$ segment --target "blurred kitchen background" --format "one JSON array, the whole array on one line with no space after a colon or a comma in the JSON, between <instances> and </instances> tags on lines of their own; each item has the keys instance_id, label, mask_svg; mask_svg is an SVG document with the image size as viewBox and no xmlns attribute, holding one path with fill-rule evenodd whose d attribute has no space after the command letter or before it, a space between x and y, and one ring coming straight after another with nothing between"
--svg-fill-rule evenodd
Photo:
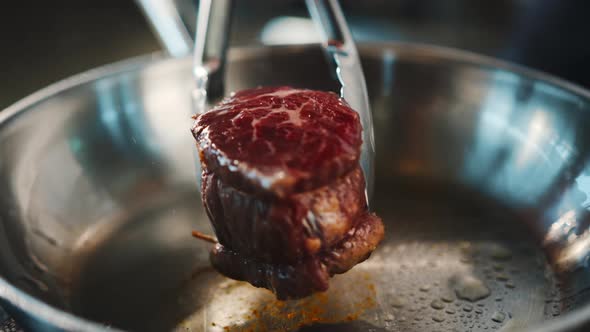
<instances>
[{"instance_id":1,"label":"blurred kitchen background","mask_svg":"<svg viewBox=\"0 0 590 332\"><path fill-rule=\"evenodd\" d=\"M504 59L548 72L590 89L590 0L379 0L342 0L341 2L357 41L380 41L389 40L435 44L457 48ZM27 1L4 3L0 12L0 109L51 83L77 73L102 65L153 52L161 51L162 47L134 0L70 1L58 0L38 2ZM302 0L237 0L231 45L270 44L309 42L317 40ZM195 13L185 13L184 21L193 21ZM198 0L175 0L182 6Z\"/></svg>"}]
</instances>

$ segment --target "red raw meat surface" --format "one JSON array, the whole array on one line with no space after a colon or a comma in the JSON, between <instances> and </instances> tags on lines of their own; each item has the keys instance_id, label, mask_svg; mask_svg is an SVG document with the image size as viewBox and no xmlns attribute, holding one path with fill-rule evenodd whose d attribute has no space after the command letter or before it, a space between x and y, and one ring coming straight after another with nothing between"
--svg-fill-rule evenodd
<instances>
[{"instance_id":1,"label":"red raw meat surface","mask_svg":"<svg viewBox=\"0 0 590 332\"><path fill-rule=\"evenodd\" d=\"M285 87L279 87L250 89L242 91L225 100L210 111L197 117L192 132L199 145L202 159L210 171L219 175L224 182L246 192L283 197L292 193L311 190L327 184L355 168L358 164L362 140L361 135L362 128L357 114L335 93Z\"/></svg>"}]
</instances>

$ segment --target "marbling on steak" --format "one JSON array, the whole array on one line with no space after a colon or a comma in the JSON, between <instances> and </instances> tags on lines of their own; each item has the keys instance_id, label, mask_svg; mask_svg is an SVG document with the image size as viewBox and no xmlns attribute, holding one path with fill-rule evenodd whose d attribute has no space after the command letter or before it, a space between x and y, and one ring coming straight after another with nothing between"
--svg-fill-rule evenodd
<instances>
[{"instance_id":1,"label":"marbling on steak","mask_svg":"<svg viewBox=\"0 0 590 332\"><path fill-rule=\"evenodd\" d=\"M202 157L209 171L218 174L223 181L234 187L248 192L283 196L320 187L349 172L358 165L360 147L362 142L361 127L358 114L350 109L336 94L318 91L293 89L289 87L261 88L242 91L225 100L211 111L199 116L193 129Z\"/></svg>"},{"instance_id":2,"label":"marbling on steak","mask_svg":"<svg viewBox=\"0 0 590 332\"><path fill-rule=\"evenodd\" d=\"M270 289L281 299L304 297L314 292L327 290L330 275L345 272L369 256L383 237L383 226L379 217L368 213L365 197L365 182L359 164L362 127L357 113L334 93L282 87L244 90L235 94L210 111L197 117L192 131L199 149L203 172L201 192L204 204L219 242L211 253L211 261L217 270L231 278L247 281L256 286Z\"/></svg>"}]
</instances>

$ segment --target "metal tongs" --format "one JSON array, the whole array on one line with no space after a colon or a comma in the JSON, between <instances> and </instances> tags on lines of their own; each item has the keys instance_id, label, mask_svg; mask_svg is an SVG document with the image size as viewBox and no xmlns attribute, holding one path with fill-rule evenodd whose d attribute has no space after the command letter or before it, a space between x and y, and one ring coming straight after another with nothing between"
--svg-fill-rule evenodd
<instances>
[{"instance_id":1,"label":"metal tongs","mask_svg":"<svg viewBox=\"0 0 590 332\"><path fill-rule=\"evenodd\" d=\"M363 141L361 163L367 184L367 201L373 190L373 160L375 154L372 117L369 105L365 80L357 50L341 8L337 0L305 0L312 19L319 30L323 39L322 46L333 70L332 75L341 85L341 95L351 107L359 113L363 129ZM193 72L196 86L193 98L196 113L206 111L206 105L211 104L223 96L226 58L234 4L235 0L200 0L196 22ZM136 0L149 18L171 55L181 56L189 52L190 29L184 29L189 25L184 17L174 10L175 2L171 0Z\"/></svg>"},{"instance_id":2,"label":"metal tongs","mask_svg":"<svg viewBox=\"0 0 590 332\"><path fill-rule=\"evenodd\" d=\"M357 50L341 8L337 0L306 0L306 4L312 18L321 33L323 42L322 46L331 63L341 87L341 95L351 107L359 113L363 129L363 143L361 157L361 163L367 184L367 200L372 192L373 184L373 162L375 151L372 117L369 104L365 80ZM222 97L224 92L223 85L224 73L233 5L234 0L200 0L195 40L193 70L196 86L194 99L197 110L204 111L207 102Z\"/></svg>"}]
</instances>

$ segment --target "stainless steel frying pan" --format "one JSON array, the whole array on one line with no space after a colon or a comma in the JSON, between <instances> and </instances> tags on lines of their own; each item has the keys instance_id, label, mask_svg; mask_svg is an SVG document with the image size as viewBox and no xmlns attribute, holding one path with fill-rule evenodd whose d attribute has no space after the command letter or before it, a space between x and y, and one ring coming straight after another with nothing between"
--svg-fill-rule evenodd
<instances>
[{"instance_id":1,"label":"stainless steel frying pan","mask_svg":"<svg viewBox=\"0 0 590 332\"><path fill-rule=\"evenodd\" d=\"M588 207L590 203L590 93L550 77L474 55L432 47L390 44L360 45L373 110L377 149L374 207L386 222L387 234L384 242L369 260L333 280L329 292L298 301L278 303L269 292L222 277L209 267L206 244L191 238L191 229L209 229L196 187L194 144L190 132L191 59L159 60L143 58L85 73L44 89L0 113L0 303L28 329L94 331L109 329L135 330L254 331L492 331L496 330L559 331L582 329L590 322L590 240ZM228 66L227 92L257 85L289 84L318 89L337 89L332 81L318 79L315 73L326 69L318 46L233 49Z\"/></svg>"}]
</instances>

